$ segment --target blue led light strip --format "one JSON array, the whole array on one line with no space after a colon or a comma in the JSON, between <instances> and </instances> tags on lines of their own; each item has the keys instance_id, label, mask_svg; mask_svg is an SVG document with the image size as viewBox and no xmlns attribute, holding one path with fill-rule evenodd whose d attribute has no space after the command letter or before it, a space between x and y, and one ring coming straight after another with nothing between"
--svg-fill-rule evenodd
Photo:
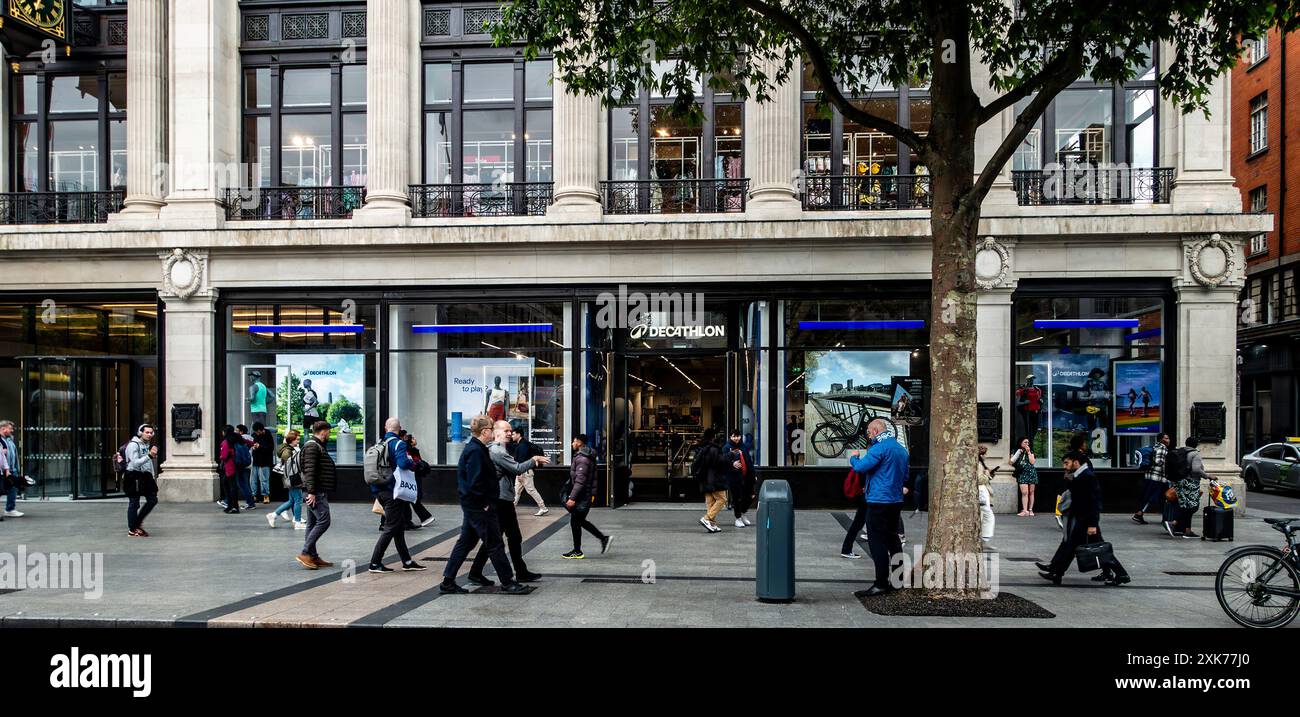
<instances>
[{"instance_id":1,"label":"blue led light strip","mask_svg":"<svg viewBox=\"0 0 1300 717\"><path fill-rule=\"evenodd\" d=\"M412 333L431 333L435 334L448 333L504 333L552 331L553 323L516 323L514 324L466 324L438 325L416 324L411 327Z\"/></svg>"},{"instance_id":2,"label":"blue led light strip","mask_svg":"<svg viewBox=\"0 0 1300 717\"><path fill-rule=\"evenodd\" d=\"M280 325L249 325L248 333L271 334L292 333L325 334L339 333L344 334L360 334L365 330L362 324L282 324Z\"/></svg>"},{"instance_id":3,"label":"blue led light strip","mask_svg":"<svg viewBox=\"0 0 1300 717\"><path fill-rule=\"evenodd\" d=\"M1039 329L1084 328L1136 328L1139 324L1139 319L1062 319L1058 320L1034 320L1034 328Z\"/></svg>"},{"instance_id":4,"label":"blue led light strip","mask_svg":"<svg viewBox=\"0 0 1300 717\"><path fill-rule=\"evenodd\" d=\"M1151 338L1159 337L1162 333L1161 329L1157 328L1133 333L1126 335L1123 337L1125 341L1136 341Z\"/></svg>"},{"instance_id":5,"label":"blue led light strip","mask_svg":"<svg viewBox=\"0 0 1300 717\"><path fill-rule=\"evenodd\" d=\"M922 320L888 320L886 321L799 321L799 330L873 330L906 329L923 329L927 324Z\"/></svg>"}]
</instances>

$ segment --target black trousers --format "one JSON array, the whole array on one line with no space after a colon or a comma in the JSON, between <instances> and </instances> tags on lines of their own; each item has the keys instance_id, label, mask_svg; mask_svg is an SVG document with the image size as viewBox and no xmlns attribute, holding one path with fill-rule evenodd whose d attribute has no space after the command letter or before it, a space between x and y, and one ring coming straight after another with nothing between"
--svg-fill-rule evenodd
<instances>
[{"instance_id":1,"label":"black trousers","mask_svg":"<svg viewBox=\"0 0 1300 717\"><path fill-rule=\"evenodd\" d=\"M227 504L227 509L234 510L239 509L240 492L238 484L238 473L235 475L224 477L222 482L224 495L223 497Z\"/></svg>"},{"instance_id":2,"label":"black trousers","mask_svg":"<svg viewBox=\"0 0 1300 717\"><path fill-rule=\"evenodd\" d=\"M754 482L750 480L741 478L733 478L728 480L731 496L731 503L734 515L738 519L750 510L753 502Z\"/></svg>"},{"instance_id":3,"label":"black trousers","mask_svg":"<svg viewBox=\"0 0 1300 717\"><path fill-rule=\"evenodd\" d=\"M515 574L521 575L529 572L522 556L522 536L515 509L512 501L497 500L495 511L501 532L508 548L509 557L514 569ZM481 575L490 555L483 549L480 549L471 566L470 574Z\"/></svg>"},{"instance_id":4,"label":"black trousers","mask_svg":"<svg viewBox=\"0 0 1300 717\"><path fill-rule=\"evenodd\" d=\"M454 580L471 550L482 541L479 555L485 555L490 559L495 570L503 585L515 582L514 575L505 551L496 505L489 509L462 507L464 518L459 538L453 548L444 572L444 581L450 582Z\"/></svg>"},{"instance_id":5,"label":"black trousers","mask_svg":"<svg viewBox=\"0 0 1300 717\"><path fill-rule=\"evenodd\" d=\"M381 532L372 552L370 562L371 566L381 564L390 542L395 543L398 554L404 564L412 562L405 538L406 526L410 519L410 503L395 499L391 490L381 490L377 496L383 507L384 513Z\"/></svg>"},{"instance_id":6,"label":"black trousers","mask_svg":"<svg viewBox=\"0 0 1300 717\"><path fill-rule=\"evenodd\" d=\"M1089 542L1100 542L1104 540L1100 532L1093 536L1087 535L1087 527L1071 519L1067 524L1067 532L1051 561L1051 573L1058 575L1062 575L1067 571L1074 560L1077 548ZM1127 572L1117 559L1112 558L1102 564L1101 568L1104 574L1112 574L1118 576L1126 576Z\"/></svg>"},{"instance_id":7,"label":"black trousers","mask_svg":"<svg viewBox=\"0 0 1300 717\"><path fill-rule=\"evenodd\" d=\"M846 534L842 547L842 554L847 554L851 552L858 536L864 527L867 513L867 507L865 503L859 503L852 522Z\"/></svg>"},{"instance_id":8,"label":"black trousers","mask_svg":"<svg viewBox=\"0 0 1300 717\"><path fill-rule=\"evenodd\" d=\"M599 541L603 543L606 536L597 528L586 519L590 510L590 498L575 502L575 507L566 509L571 517L570 525L573 537L574 551L581 551L582 532L584 529Z\"/></svg>"},{"instance_id":9,"label":"black trousers","mask_svg":"<svg viewBox=\"0 0 1300 717\"><path fill-rule=\"evenodd\" d=\"M412 507L419 520L421 524L432 515L423 504L421 501L417 501Z\"/></svg>"},{"instance_id":10,"label":"black trousers","mask_svg":"<svg viewBox=\"0 0 1300 717\"><path fill-rule=\"evenodd\" d=\"M875 570L874 586L889 589L890 558L903 551L897 530L901 519L901 503L866 503L865 525L868 537L869 547Z\"/></svg>"}]
</instances>

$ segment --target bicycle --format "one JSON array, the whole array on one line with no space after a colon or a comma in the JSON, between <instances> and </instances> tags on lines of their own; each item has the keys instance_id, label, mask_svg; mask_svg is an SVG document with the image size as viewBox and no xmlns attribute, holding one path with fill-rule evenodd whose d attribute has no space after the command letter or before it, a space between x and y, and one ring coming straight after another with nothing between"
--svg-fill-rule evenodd
<instances>
[{"instance_id":1,"label":"bicycle","mask_svg":"<svg viewBox=\"0 0 1300 717\"><path fill-rule=\"evenodd\" d=\"M1265 523L1284 534L1287 545L1281 549L1266 545L1245 546L1230 552L1216 574L1215 591L1220 605L1232 620L1243 627L1256 628L1274 628L1287 626L1300 611L1300 518L1264 519Z\"/></svg>"},{"instance_id":2,"label":"bicycle","mask_svg":"<svg viewBox=\"0 0 1300 717\"><path fill-rule=\"evenodd\" d=\"M828 401L819 398L814 400L822 416L831 416L838 420L821 421L813 430L810 441L814 451L821 457L829 459L839 458L852 449L865 449L870 447L870 440L867 430L869 423L878 418L885 420L891 429L898 433L898 427L888 413L880 414L864 402Z\"/></svg>"}]
</instances>

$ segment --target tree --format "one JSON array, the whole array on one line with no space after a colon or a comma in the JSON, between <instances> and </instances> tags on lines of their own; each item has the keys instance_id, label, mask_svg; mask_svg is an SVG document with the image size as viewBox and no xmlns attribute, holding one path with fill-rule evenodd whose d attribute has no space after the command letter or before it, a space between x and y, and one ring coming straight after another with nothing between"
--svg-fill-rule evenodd
<instances>
[{"instance_id":1,"label":"tree","mask_svg":"<svg viewBox=\"0 0 1300 717\"><path fill-rule=\"evenodd\" d=\"M505 0L502 22L492 31L498 44L523 43L528 59L543 51L554 56L555 74L570 92L599 96L606 106L630 103L642 86L676 98L679 112L695 112L692 80L704 74L712 88L764 102L773 88L798 77L795 71L806 59L822 85L821 101L838 109L848 119L890 135L912 148L929 168L932 206L931 377L931 428L930 433L931 509L927 551L967 556L978 551L978 520L975 496L976 447L975 243L982 202L1005 165L1056 94L1085 73L1101 83L1128 80L1148 57L1148 43L1170 42L1174 56L1160 77L1161 92L1184 112L1205 110L1209 84L1239 57L1239 38L1255 38L1271 24L1294 29L1300 12L1300 0L1156 0L1131 2L1092 0L733 0ZM848 97L863 93L879 82L896 85L921 80L930 81L933 119L925 137L849 102ZM975 166L976 129L1025 101L1012 127L982 167ZM971 79L975 62L983 66L997 97L982 99ZM651 62L674 60L666 73L657 75Z\"/></svg>"},{"instance_id":2,"label":"tree","mask_svg":"<svg viewBox=\"0 0 1300 717\"><path fill-rule=\"evenodd\" d=\"M276 413L277 423L293 428L295 424L290 419L289 413L291 409L301 414L303 402L304 390L298 375L290 371L287 388L283 380L277 382L276 391Z\"/></svg>"},{"instance_id":3,"label":"tree","mask_svg":"<svg viewBox=\"0 0 1300 717\"><path fill-rule=\"evenodd\" d=\"M364 413L359 405L340 394L336 400L330 404L326 414L331 425L336 426L340 420L347 421L349 425L356 425L363 421Z\"/></svg>"}]
</instances>

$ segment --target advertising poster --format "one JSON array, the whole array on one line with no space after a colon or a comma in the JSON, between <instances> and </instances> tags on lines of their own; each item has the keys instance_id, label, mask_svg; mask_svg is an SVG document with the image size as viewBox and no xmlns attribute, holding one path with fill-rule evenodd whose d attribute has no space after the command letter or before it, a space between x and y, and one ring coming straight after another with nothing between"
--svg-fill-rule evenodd
<instances>
[{"instance_id":1,"label":"advertising poster","mask_svg":"<svg viewBox=\"0 0 1300 717\"><path fill-rule=\"evenodd\" d=\"M1158 434L1161 429L1161 363L1155 360L1130 360L1113 362L1114 380L1114 434L1119 435L1129 435Z\"/></svg>"},{"instance_id":2,"label":"advertising poster","mask_svg":"<svg viewBox=\"0 0 1300 717\"><path fill-rule=\"evenodd\" d=\"M276 426L281 437L292 427L306 433L309 424L323 419L331 424L331 430L327 445L336 461L345 465L358 464L367 442L365 356L341 354L281 354L276 357L277 364L288 369L288 380L277 387Z\"/></svg>"},{"instance_id":3,"label":"advertising poster","mask_svg":"<svg viewBox=\"0 0 1300 717\"><path fill-rule=\"evenodd\" d=\"M868 422L878 417L892 420L894 401L894 377L906 374L910 368L910 353L906 351L810 351L805 354L804 380L807 399L804 408L804 429L806 437L806 465L845 465L849 452L869 448ZM900 442L907 444L906 428L902 425L894 425Z\"/></svg>"},{"instance_id":4,"label":"advertising poster","mask_svg":"<svg viewBox=\"0 0 1300 717\"><path fill-rule=\"evenodd\" d=\"M557 417L559 413L557 388L553 386L538 386L533 389L531 427L528 438L551 457L558 460L563 453L562 441L557 429Z\"/></svg>"},{"instance_id":5,"label":"advertising poster","mask_svg":"<svg viewBox=\"0 0 1300 717\"><path fill-rule=\"evenodd\" d=\"M1052 456L1051 362L1017 362L1016 367L1016 386L1014 392L1014 405L1010 435L1011 442L1017 449L1022 438L1029 438L1033 453L1047 461L1044 465L1051 465Z\"/></svg>"},{"instance_id":6,"label":"advertising poster","mask_svg":"<svg viewBox=\"0 0 1300 717\"><path fill-rule=\"evenodd\" d=\"M533 402L534 363L532 358L513 360L498 358L447 358L446 363L446 385L448 432L446 439L451 444L462 444L470 439L469 423L476 415L486 415L494 420L506 420L529 435Z\"/></svg>"},{"instance_id":7,"label":"advertising poster","mask_svg":"<svg viewBox=\"0 0 1300 717\"><path fill-rule=\"evenodd\" d=\"M891 378L892 390L892 400L891 415L896 424L904 426L921 426L923 421L923 379L905 376L895 376Z\"/></svg>"},{"instance_id":8,"label":"advertising poster","mask_svg":"<svg viewBox=\"0 0 1300 717\"><path fill-rule=\"evenodd\" d=\"M1033 355L1034 363L1047 364L1050 368L1050 385L1051 399L1048 407L1051 412L1051 467L1059 467L1061 458L1067 452L1070 439L1076 433L1086 433L1089 438L1089 447L1094 465L1101 467L1109 466L1109 430L1112 424L1112 378L1110 374L1111 357L1107 354L1046 353Z\"/></svg>"}]
</instances>

